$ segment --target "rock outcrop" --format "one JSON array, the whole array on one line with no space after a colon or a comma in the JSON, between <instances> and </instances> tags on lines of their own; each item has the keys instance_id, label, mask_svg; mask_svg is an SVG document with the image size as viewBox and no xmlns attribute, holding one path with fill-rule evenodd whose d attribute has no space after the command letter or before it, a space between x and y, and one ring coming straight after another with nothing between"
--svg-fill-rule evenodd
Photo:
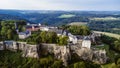
<instances>
[{"instance_id":1,"label":"rock outcrop","mask_svg":"<svg viewBox=\"0 0 120 68\"><path fill-rule=\"evenodd\" d=\"M70 54L69 45L68 47L66 46L55 46L54 48L54 52L55 58L60 59L62 60L65 66L67 66L67 61L70 60L71 56Z\"/></svg>"},{"instance_id":2,"label":"rock outcrop","mask_svg":"<svg viewBox=\"0 0 120 68\"><path fill-rule=\"evenodd\" d=\"M76 54L82 59L84 60L88 60L91 61L93 56L93 51L91 49L87 48L80 48L82 49L75 50Z\"/></svg>"},{"instance_id":3,"label":"rock outcrop","mask_svg":"<svg viewBox=\"0 0 120 68\"><path fill-rule=\"evenodd\" d=\"M83 48L77 48L77 46L74 46L74 49L73 46L72 47L73 49L71 50L74 51L80 58L81 59L94 62L98 64L102 64L106 63L108 57L106 55L106 51L104 50L96 50L98 49L94 50L96 49Z\"/></svg>"},{"instance_id":4,"label":"rock outcrop","mask_svg":"<svg viewBox=\"0 0 120 68\"><path fill-rule=\"evenodd\" d=\"M23 52L22 56L25 57L30 57L39 58L41 54L41 49L45 50L50 53L54 54L54 57L57 59L61 59L66 67L67 65L68 59L69 61L72 57L71 58L71 53L76 53L79 57L81 59L94 62L99 64L103 64L106 63L107 59L106 52L105 50L101 50L93 49L82 47L79 45L73 45L59 46L56 44L46 44L42 43L41 45L32 45L28 44L25 42L11 42L7 43L9 42L6 43L0 42L0 50L8 49L13 51L16 50L21 50Z\"/></svg>"},{"instance_id":5,"label":"rock outcrop","mask_svg":"<svg viewBox=\"0 0 120 68\"><path fill-rule=\"evenodd\" d=\"M49 53L53 53L54 54L54 58L57 59L58 59L62 60L64 65L67 66L67 61L70 60L71 56L70 53L69 46L59 46L56 44L40 44L42 45L42 49L47 50Z\"/></svg>"},{"instance_id":6,"label":"rock outcrop","mask_svg":"<svg viewBox=\"0 0 120 68\"><path fill-rule=\"evenodd\" d=\"M108 59L106 55L106 51L104 50L97 50L93 51L93 57L92 61L99 64L103 64L106 63L107 59Z\"/></svg>"}]
</instances>

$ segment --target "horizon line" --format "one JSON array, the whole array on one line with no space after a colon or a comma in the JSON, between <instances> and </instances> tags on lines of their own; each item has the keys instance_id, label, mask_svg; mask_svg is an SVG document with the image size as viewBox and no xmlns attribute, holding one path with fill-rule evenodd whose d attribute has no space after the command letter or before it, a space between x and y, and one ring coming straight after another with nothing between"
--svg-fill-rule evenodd
<instances>
[{"instance_id":1,"label":"horizon line","mask_svg":"<svg viewBox=\"0 0 120 68\"><path fill-rule=\"evenodd\" d=\"M0 9L1 10L15 10L22 11L20 10L29 11L114 11L119 12L120 10L71 10L73 9L69 10L65 10L59 9L60 10L56 9L52 10L54 9Z\"/></svg>"}]
</instances>

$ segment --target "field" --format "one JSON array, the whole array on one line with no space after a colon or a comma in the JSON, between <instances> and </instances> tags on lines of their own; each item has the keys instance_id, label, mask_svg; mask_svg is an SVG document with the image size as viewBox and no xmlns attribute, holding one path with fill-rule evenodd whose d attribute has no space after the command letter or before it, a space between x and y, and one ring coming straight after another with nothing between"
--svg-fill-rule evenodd
<instances>
[{"instance_id":1,"label":"field","mask_svg":"<svg viewBox=\"0 0 120 68\"><path fill-rule=\"evenodd\" d=\"M64 14L58 17L59 18L70 18L76 16L72 14Z\"/></svg>"},{"instance_id":2,"label":"field","mask_svg":"<svg viewBox=\"0 0 120 68\"><path fill-rule=\"evenodd\" d=\"M104 34L108 36L113 37L119 39L120 37L120 35L118 34L111 33L107 32L95 31L93 32L98 33Z\"/></svg>"},{"instance_id":3,"label":"field","mask_svg":"<svg viewBox=\"0 0 120 68\"><path fill-rule=\"evenodd\" d=\"M120 30L120 28L114 28L111 30Z\"/></svg>"},{"instance_id":4,"label":"field","mask_svg":"<svg viewBox=\"0 0 120 68\"><path fill-rule=\"evenodd\" d=\"M101 21L116 21L120 20L120 18L110 17L105 17L101 18L90 18L90 20Z\"/></svg>"},{"instance_id":5,"label":"field","mask_svg":"<svg viewBox=\"0 0 120 68\"><path fill-rule=\"evenodd\" d=\"M87 22L73 22L69 24L67 25L87 25Z\"/></svg>"}]
</instances>

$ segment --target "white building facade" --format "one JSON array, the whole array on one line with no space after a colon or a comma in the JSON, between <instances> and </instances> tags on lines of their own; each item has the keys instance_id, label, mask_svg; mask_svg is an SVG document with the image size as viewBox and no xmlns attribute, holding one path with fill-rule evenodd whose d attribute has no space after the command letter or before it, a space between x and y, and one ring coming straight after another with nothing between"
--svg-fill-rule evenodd
<instances>
[{"instance_id":1,"label":"white building facade","mask_svg":"<svg viewBox=\"0 0 120 68\"><path fill-rule=\"evenodd\" d=\"M30 36L31 36L31 31L28 31L24 32L20 32L19 35L19 39L24 39Z\"/></svg>"},{"instance_id":2,"label":"white building facade","mask_svg":"<svg viewBox=\"0 0 120 68\"><path fill-rule=\"evenodd\" d=\"M82 41L82 47L89 48L90 50L91 44L91 40L85 39Z\"/></svg>"}]
</instances>

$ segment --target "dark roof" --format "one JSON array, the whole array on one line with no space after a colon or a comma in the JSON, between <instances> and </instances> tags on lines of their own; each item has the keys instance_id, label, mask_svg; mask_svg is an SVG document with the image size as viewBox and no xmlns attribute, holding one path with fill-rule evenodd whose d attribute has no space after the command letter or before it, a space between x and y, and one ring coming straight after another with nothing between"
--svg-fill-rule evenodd
<instances>
[{"instance_id":1,"label":"dark roof","mask_svg":"<svg viewBox=\"0 0 120 68\"><path fill-rule=\"evenodd\" d=\"M56 30L55 32L58 34L62 34L62 30Z\"/></svg>"},{"instance_id":2,"label":"dark roof","mask_svg":"<svg viewBox=\"0 0 120 68\"><path fill-rule=\"evenodd\" d=\"M78 35L74 35L78 38L76 39L84 39L84 36Z\"/></svg>"},{"instance_id":3,"label":"dark roof","mask_svg":"<svg viewBox=\"0 0 120 68\"><path fill-rule=\"evenodd\" d=\"M34 26L34 28L39 28L39 26Z\"/></svg>"},{"instance_id":4,"label":"dark roof","mask_svg":"<svg viewBox=\"0 0 120 68\"><path fill-rule=\"evenodd\" d=\"M4 44L7 45L12 45L14 41L4 41Z\"/></svg>"},{"instance_id":5,"label":"dark roof","mask_svg":"<svg viewBox=\"0 0 120 68\"><path fill-rule=\"evenodd\" d=\"M68 36L68 33L71 33L67 30L64 30L63 33L64 35Z\"/></svg>"},{"instance_id":6,"label":"dark roof","mask_svg":"<svg viewBox=\"0 0 120 68\"><path fill-rule=\"evenodd\" d=\"M30 31L27 31L23 32L19 32L20 36L21 35L27 34L26 35L30 33Z\"/></svg>"},{"instance_id":7,"label":"dark roof","mask_svg":"<svg viewBox=\"0 0 120 68\"><path fill-rule=\"evenodd\" d=\"M26 29L34 27L35 28L39 28L39 26L35 25L36 26L30 25L25 27L28 28Z\"/></svg>"},{"instance_id":8,"label":"dark roof","mask_svg":"<svg viewBox=\"0 0 120 68\"><path fill-rule=\"evenodd\" d=\"M86 36L85 35L84 40L90 40L90 38Z\"/></svg>"},{"instance_id":9,"label":"dark roof","mask_svg":"<svg viewBox=\"0 0 120 68\"><path fill-rule=\"evenodd\" d=\"M58 29L56 29L50 28L52 29L48 30L54 32L58 34L62 34L62 30Z\"/></svg>"},{"instance_id":10,"label":"dark roof","mask_svg":"<svg viewBox=\"0 0 120 68\"><path fill-rule=\"evenodd\" d=\"M26 26L26 28L32 28L32 26Z\"/></svg>"}]
</instances>

